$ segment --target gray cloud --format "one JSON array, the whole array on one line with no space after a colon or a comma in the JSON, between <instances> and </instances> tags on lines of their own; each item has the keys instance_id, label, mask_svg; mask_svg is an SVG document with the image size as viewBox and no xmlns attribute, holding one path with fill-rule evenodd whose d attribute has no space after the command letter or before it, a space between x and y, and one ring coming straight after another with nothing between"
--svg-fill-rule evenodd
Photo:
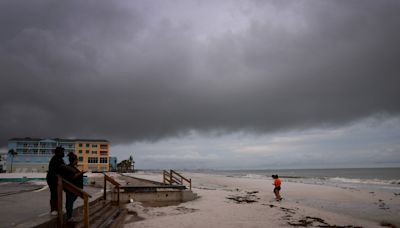
<instances>
[{"instance_id":1,"label":"gray cloud","mask_svg":"<svg viewBox=\"0 0 400 228\"><path fill-rule=\"evenodd\" d=\"M7 138L24 136L41 137L104 137L115 143L127 143L132 141L153 140L179 135L191 129L202 131L236 131L269 132L318 126L322 124L339 125L379 113L397 116L400 110L399 72L400 38L400 3L396 1L329 1L311 3L307 1L282 1L278 4L265 1L256 1L238 5L233 1L211 2L183 1L178 4L174 2L120 1L70 1L66 2L38 1L10 1L1 1L0 8L0 145L5 145Z\"/></svg>"}]
</instances>

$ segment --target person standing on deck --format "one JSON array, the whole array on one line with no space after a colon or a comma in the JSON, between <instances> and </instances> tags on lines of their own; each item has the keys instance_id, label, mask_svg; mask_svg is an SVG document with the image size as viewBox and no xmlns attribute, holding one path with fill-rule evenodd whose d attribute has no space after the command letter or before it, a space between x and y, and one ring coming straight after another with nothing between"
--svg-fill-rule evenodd
<instances>
[{"instance_id":1,"label":"person standing on deck","mask_svg":"<svg viewBox=\"0 0 400 228\"><path fill-rule=\"evenodd\" d=\"M78 159L77 155L71 152L68 155L69 159L68 170L68 174L66 177L67 181L68 181L75 186L81 189L83 189L83 174L86 173L82 171L77 168L78 163ZM76 199L77 199L77 195L67 190L65 190L66 194L66 203L65 205L66 209L67 221L72 222L73 222L72 218L73 210L73 205Z\"/></svg>"},{"instance_id":2,"label":"person standing on deck","mask_svg":"<svg viewBox=\"0 0 400 228\"><path fill-rule=\"evenodd\" d=\"M51 215L58 215L57 208L58 210L58 203L57 184L57 175L60 175L62 171L62 168L65 167L65 163L63 159L64 155L64 148L62 147L56 147L54 154L49 163L48 172L47 170L46 180L50 190L50 199Z\"/></svg>"}]
</instances>

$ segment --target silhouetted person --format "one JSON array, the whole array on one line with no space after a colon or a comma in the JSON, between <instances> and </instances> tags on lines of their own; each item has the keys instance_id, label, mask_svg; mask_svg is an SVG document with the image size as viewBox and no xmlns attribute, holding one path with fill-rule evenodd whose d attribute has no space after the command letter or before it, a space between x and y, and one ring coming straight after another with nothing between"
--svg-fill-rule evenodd
<instances>
[{"instance_id":1,"label":"silhouetted person","mask_svg":"<svg viewBox=\"0 0 400 228\"><path fill-rule=\"evenodd\" d=\"M81 189L83 189L83 174L85 173L77 168L78 162L78 156L71 152L68 155L69 158L68 171L65 177L67 181L68 181L75 186ZM72 223L73 205L74 203L77 198L77 195L67 190L65 190L66 194L66 205L65 205L67 217L67 221L71 221Z\"/></svg>"},{"instance_id":2,"label":"silhouetted person","mask_svg":"<svg viewBox=\"0 0 400 228\"><path fill-rule=\"evenodd\" d=\"M275 195L277 201L283 200L282 199L280 195L281 185L281 181L278 176L279 175L272 175L272 177L274 180L274 181L273 185L275 186L273 191Z\"/></svg>"},{"instance_id":3,"label":"silhouetted person","mask_svg":"<svg viewBox=\"0 0 400 228\"><path fill-rule=\"evenodd\" d=\"M54 154L49 163L48 171L46 177L47 182L51 193L50 198L51 215L58 215L57 208L58 210L58 205L57 184L57 175L61 175L62 170L65 165L65 163L63 159L64 155L64 148L62 147L56 147Z\"/></svg>"}]
</instances>

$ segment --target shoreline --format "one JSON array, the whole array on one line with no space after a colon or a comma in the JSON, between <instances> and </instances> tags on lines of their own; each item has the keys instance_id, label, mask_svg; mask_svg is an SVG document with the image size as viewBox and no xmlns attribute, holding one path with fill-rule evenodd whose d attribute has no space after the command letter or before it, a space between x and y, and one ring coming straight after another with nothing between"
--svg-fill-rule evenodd
<instances>
[{"instance_id":1,"label":"shoreline","mask_svg":"<svg viewBox=\"0 0 400 228\"><path fill-rule=\"evenodd\" d=\"M126 224L125 227L167 227L171 226L182 227L265 227L267 223L269 227L281 227L304 226L316 227L320 226L355 227L379 227L383 225L389 226L391 225L400 226L400 219L398 215L400 211L400 196L383 191L377 191L371 192L365 189L346 188L316 184L288 182L282 179L283 184L281 193L284 199L280 202L274 201L272 181L267 179L256 179L205 173L199 173L184 171L183 175L193 179L192 190L200 196L197 200L165 207L145 207L139 203L129 204L128 208L136 212L141 220ZM133 173L133 176L161 181L161 175L153 172Z\"/></svg>"},{"instance_id":2,"label":"shoreline","mask_svg":"<svg viewBox=\"0 0 400 228\"><path fill-rule=\"evenodd\" d=\"M355 227L400 227L400 191L387 191L380 189L374 189L358 188L309 183L293 182L282 179L282 191L283 201L277 203L274 199L272 179L264 178L239 177L230 175L181 171L184 176L192 179L192 191L198 194L199 198L193 201L166 206L162 205L155 206L143 205L137 202L127 204L127 208L136 215L130 215L124 227L220 227L224 228L233 227L267 227L284 227L303 226L316 227L320 226ZM127 174L136 177L158 181L162 180L161 172L150 171ZM38 178L45 176L45 173L18 173L20 174L0 175L0 177L15 177Z\"/></svg>"}]
</instances>

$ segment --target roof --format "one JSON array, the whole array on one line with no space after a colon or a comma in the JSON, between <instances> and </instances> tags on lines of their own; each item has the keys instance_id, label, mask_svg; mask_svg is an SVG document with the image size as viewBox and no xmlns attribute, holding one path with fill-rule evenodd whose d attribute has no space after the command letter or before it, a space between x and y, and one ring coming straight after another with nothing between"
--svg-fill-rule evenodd
<instances>
[{"instance_id":1,"label":"roof","mask_svg":"<svg viewBox=\"0 0 400 228\"><path fill-rule=\"evenodd\" d=\"M48 139L56 141L73 142L106 142L108 143L110 141L103 139L72 139L54 138L34 138L27 137L23 138L12 138L7 141L40 141Z\"/></svg>"}]
</instances>

